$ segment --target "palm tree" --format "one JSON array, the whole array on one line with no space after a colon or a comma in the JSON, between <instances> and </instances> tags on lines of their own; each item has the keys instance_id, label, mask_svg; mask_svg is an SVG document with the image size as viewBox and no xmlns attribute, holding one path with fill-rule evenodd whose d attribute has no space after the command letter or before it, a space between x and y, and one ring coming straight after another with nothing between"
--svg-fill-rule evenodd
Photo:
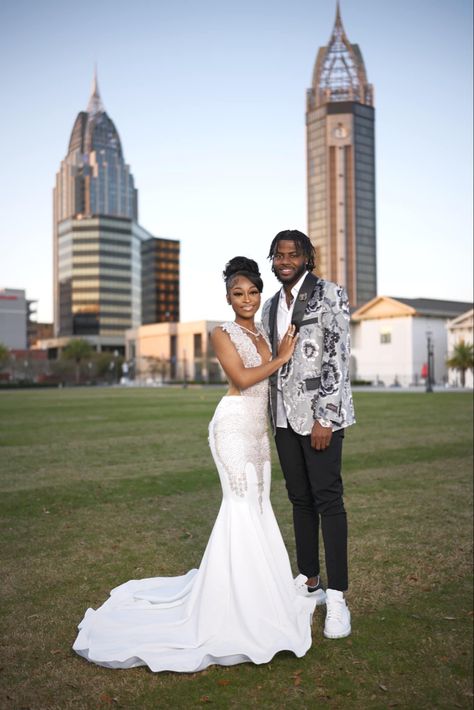
<instances>
[{"instance_id":1,"label":"palm tree","mask_svg":"<svg viewBox=\"0 0 474 710\"><path fill-rule=\"evenodd\" d=\"M461 386L465 387L465 372L470 369L472 370L474 366L474 348L472 343L467 343L463 340L460 340L454 347L452 356L446 361L447 366L460 372Z\"/></svg>"},{"instance_id":2,"label":"palm tree","mask_svg":"<svg viewBox=\"0 0 474 710\"><path fill-rule=\"evenodd\" d=\"M93 351L92 347L88 341L84 339L75 339L69 341L62 351L62 357L67 360L74 360L76 367L76 384L80 384L80 365L82 361L90 359Z\"/></svg>"}]
</instances>

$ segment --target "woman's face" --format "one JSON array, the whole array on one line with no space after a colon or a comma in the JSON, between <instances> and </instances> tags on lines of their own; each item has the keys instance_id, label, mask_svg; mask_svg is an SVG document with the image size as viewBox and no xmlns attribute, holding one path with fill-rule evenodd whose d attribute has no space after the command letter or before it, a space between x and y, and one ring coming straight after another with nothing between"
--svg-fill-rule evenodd
<instances>
[{"instance_id":1,"label":"woman's face","mask_svg":"<svg viewBox=\"0 0 474 710\"><path fill-rule=\"evenodd\" d=\"M253 318L260 306L261 299L261 295L256 286L250 280L243 276L236 276L232 282L227 295L228 302L231 306L238 317L246 319Z\"/></svg>"}]
</instances>

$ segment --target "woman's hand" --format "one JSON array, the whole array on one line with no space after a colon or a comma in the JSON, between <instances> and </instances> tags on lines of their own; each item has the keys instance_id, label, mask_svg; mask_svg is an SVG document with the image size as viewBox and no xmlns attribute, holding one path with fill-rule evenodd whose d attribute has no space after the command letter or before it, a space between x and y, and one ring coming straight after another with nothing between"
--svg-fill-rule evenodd
<instances>
[{"instance_id":1,"label":"woman's hand","mask_svg":"<svg viewBox=\"0 0 474 710\"><path fill-rule=\"evenodd\" d=\"M228 333L223 330L221 326L216 326L211 335L211 341L218 360L224 370L231 385L239 390L243 390L255 384L264 380L276 372L289 360L293 354L297 338L295 326L291 325L279 345L277 356L255 367L245 367Z\"/></svg>"},{"instance_id":2,"label":"woman's hand","mask_svg":"<svg viewBox=\"0 0 474 710\"><path fill-rule=\"evenodd\" d=\"M293 354L295 347L297 339L296 326L291 324L288 329L281 341L279 345L278 352L278 357L282 359L284 363L288 362L291 358Z\"/></svg>"}]
</instances>

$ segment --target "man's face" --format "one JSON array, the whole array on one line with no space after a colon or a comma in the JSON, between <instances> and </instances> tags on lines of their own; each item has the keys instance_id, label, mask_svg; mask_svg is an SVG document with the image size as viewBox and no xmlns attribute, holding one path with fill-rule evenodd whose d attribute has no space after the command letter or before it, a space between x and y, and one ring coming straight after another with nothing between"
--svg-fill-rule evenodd
<instances>
[{"instance_id":1,"label":"man's face","mask_svg":"<svg viewBox=\"0 0 474 710\"><path fill-rule=\"evenodd\" d=\"M279 281L285 286L291 287L295 285L307 270L307 259L301 251L299 246L294 240L280 240L276 246L272 261L274 273Z\"/></svg>"}]
</instances>

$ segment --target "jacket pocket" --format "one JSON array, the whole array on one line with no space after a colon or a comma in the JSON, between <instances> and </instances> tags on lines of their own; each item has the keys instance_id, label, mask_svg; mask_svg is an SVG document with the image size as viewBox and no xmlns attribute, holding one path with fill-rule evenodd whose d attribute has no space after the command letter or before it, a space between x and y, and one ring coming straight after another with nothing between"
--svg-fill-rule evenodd
<instances>
[{"instance_id":1,"label":"jacket pocket","mask_svg":"<svg viewBox=\"0 0 474 710\"><path fill-rule=\"evenodd\" d=\"M321 379L320 377L316 377L312 378L309 378L305 380L305 386L307 391L313 391L319 389L320 385Z\"/></svg>"},{"instance_id":2,"label":"jacket pocket","mask_svg":"<svg viewBox=\"0 0 474 710\"><path fill-rule=\"evenodd\" d=\"M300 327L308 325L318 324L319 326L320 322L320 318L321 317L318 316L310 318L304 319L300 322Z\"/></svg>"}]
</instances>

